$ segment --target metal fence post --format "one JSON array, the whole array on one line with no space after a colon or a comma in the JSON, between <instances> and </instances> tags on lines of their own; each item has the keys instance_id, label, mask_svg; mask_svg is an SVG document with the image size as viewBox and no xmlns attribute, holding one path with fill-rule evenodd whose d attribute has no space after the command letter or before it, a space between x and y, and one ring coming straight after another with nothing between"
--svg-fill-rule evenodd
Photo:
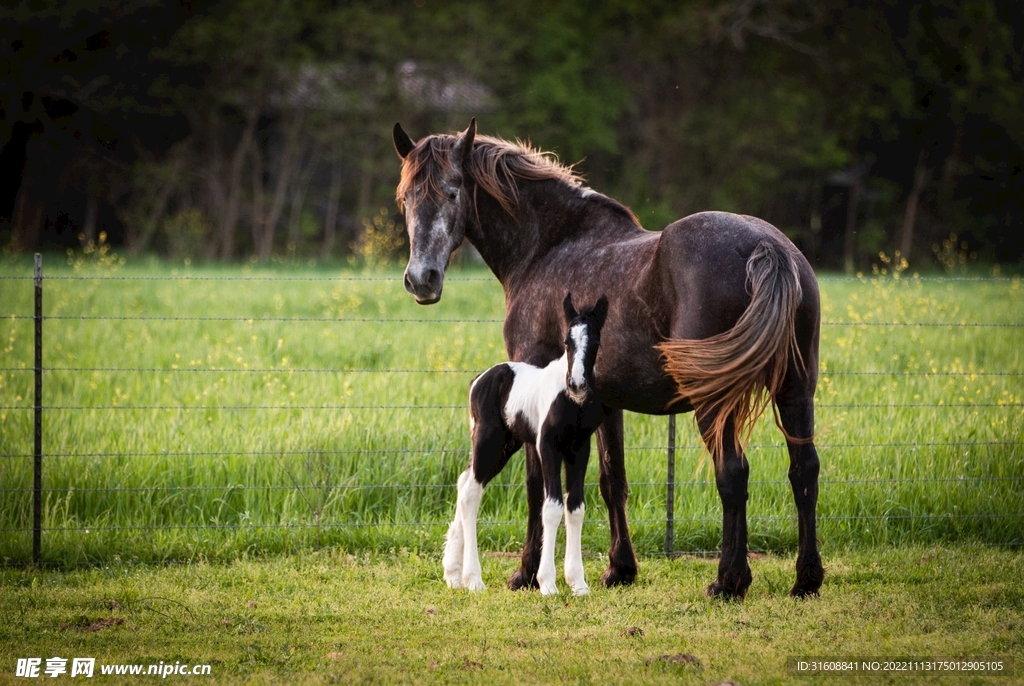
<instances>
[{"instance_id":1,"label":"metal fence post","mask_svg":"<svg viewBox=\"0 0 1024 686\"><path fill-rule=\"evenodd\" d=\"M39 566L41 559L42 476L42 311L42 255L36 252L34 275L34 299L35 305L34 328L34 373L35 389L34 412L34 452L33 519L33 563Z\"/></svg>"},{"instance_id":2,"label":"metal fence post","mask_svg":"<svg viewBox=\"0 0 1024 686\"><path fill-rule=\"evenodd\" d=\"M671 555L674 550L674 483L676 415L670 414L668 418L668 435L666 492L666 526L665 549L666 555Z\"/></svg>"}]
</instances>

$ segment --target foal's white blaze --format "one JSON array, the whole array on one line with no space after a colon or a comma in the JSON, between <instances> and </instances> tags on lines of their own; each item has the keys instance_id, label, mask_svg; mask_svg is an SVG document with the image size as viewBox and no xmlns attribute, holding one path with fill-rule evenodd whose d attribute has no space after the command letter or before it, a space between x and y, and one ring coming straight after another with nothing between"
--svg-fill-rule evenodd
<instances>
[{"instance_id":1,"label":"foal's white blaze","mask_svg":"<svg viewBox=\"0 0 1024 686\"><path fill-rule=\"evenodd\" d=\"M555 559L555 549L558 526L561 521L564 507L561 502L549 497L545 500L542 510L542 522L543 528L541 558L537 574L537 579L541 594L545 596L557 594Z\"/></svg>"},{"instance_id":2,"label":"foal's white blaze","mask_svg":"<svg viewBox=\"0 0 1024 686\"><path fill-rule=\"evenodd\" d=\"M576 510L570 512L567 505L565 511L566 533L566 552L564 564L564 570L565 578L575 596L586 595L590 592L585 580L582 557L581 537L585 510L585 505L581 503Z\"/></svg>"},{"instance_id":3,"label":"foal's white blaze","mask_svg":"<svg viewBox=\"0 0 1024 686\"><path fill-rule=\"evenodd\" d=\"M577 324L571 328L570 335L575 345L575 349L571 373L571 383L574 388L578 389L583 387L585 383L585 359L588 341L588 330L586 324ZM572 398L578 402L583 399Z\"/></svg>"}]
</instances>

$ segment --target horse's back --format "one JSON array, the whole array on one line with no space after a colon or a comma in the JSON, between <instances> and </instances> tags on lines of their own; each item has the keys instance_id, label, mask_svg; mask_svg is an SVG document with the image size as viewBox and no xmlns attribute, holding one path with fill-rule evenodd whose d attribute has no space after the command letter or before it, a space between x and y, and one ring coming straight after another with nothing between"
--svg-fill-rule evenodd
<instances>
[{"instance_id":1,"label":"horse's back","mask_svg":"<svg viewBox=\"0 0 1024 686\"><path fill-rule=\"evenodd\" d=\"M671 326L672 338L705 338L722 332L733 326L750 303L751 298L747 272L747 263L759 244L767 241L783 248L792 257L801 289L801 299L798 309L798 318L806 320L810 316L816 330L819 305L817 282L807 260L784 234L771 224L754 217L723 212L703 212L680 219L663 229L656 257L657 267L664 289L676 297Z\"/></svg>"}]
</instances>

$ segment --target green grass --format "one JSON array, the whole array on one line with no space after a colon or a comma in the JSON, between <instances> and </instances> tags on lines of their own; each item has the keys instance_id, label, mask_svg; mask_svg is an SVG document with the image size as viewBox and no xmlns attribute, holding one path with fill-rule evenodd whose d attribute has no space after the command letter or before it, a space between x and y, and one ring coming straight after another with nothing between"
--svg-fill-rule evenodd
<instances>
[{"instance_id":1,"label":"green grass","mask_svg":"<svg viewBox=\"0 0 1024 686\"><path fill-rule=\"evenodd\" d=\"M465 392L472 375L504 359L500 320L503 312L502 289L485 270L452 271L440 305L419 308L401 287L398 269L372 274L386 279L352 280L366 274L346 269L281 268L277 271L142 263L120 267L93 259L69 265L47 256L45 306L45 323L45 418L43 560L56 564L234 559L243 554L286 553L338 544L352 550L439 550L453 508L454 484L468 457ZM1024 292L1019 281L952 282L889 278L822 282L824 326L816 434L822 461L819 537L826 551L844 546L928 544L957 541L1019 546L1024 513L1024 329L1018 327L886 326L888 322L1024 323ZM0 322L0 406L0 436L0 560L16 564L30 558L32 411L32 321L7 318ZM630 529L639 552L654 554L664 545L666 418L626 415ZM793 551L796 538L795 515L786 474L788 463L778 430L764 417L751 443L750 543L754 549ZM720 504L691 420L679 420L675 550L708 551L720 545ZM522 460L514 459L484 497L480 535L484 550L515 551L521 546L525 517ZM594 554L608 549L606 511L595 486L589 487L583 547ZM31 280L0 280L0 315L32 314ZM25 261L0 265L0 276L30 276L31 266ZM217 280L271 274L295 280ZM57 369L138 368L144 371L61 371ZM595 459L587 483L597 484ZM129 319L79 319L82 315Z\"/></svg>"},{"instance_id":2,"label":"green grass","mask_svg":"<svg viewBox=\"0 0 1024 686\"><path fill-rule=\"evenodd\" d=\"M239 558L229 563L150 566L114 564L68 571L0 570L0 683L26 683L14 677L17 657L92 657L102 664L210 664L210 677L168 677L168 683L222 684L261 683L712 684L729 679L744 685L865 683L1024 684L1024 590L1022 553L969 545L834 550L825 554L827 573L821 597L802 601L785 597L793 575L792 555L751 560L755 581L744 603L705 599L702 590L714 574L714 561L688 558L642 560L639 580L632 588L594 589L592 596L543 598L534 592L509 592L502 583L517 561L506 557L484 556L483 571L488 590L478 594L452 591L443 585L439 556L332 549L269 559ZM851 681L849 677L793 677L787 665L793 657L846 658L997 658L1013 668L1013 676L997 678L903 675ZM590 557L585 561L587 574L595 579L604 561ZM109 677L115 683L153 683L153 677Z\"/></svg>"}]
</instances>

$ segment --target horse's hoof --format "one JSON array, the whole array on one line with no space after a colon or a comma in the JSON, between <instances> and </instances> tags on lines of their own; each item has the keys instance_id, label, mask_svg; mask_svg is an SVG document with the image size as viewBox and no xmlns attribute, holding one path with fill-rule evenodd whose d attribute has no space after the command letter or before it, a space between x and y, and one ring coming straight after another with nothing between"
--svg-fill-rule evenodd
<instances>
[{"instance_id":1,"label":"horse's hoof","mask_svg":"<svg viewBox=\"0 0 1024 686\"><path fill-rule=\"evenodd\" d=\"M536 580L536 575L527 573L521 567L508 579L507 586L509 589L514 591L533 588L538 588L539 586Z\"/></svg>"},{"instance_id":2,"label":"horse's hoof","mask_svg":"<svg viewBox=\"0 0 1024 686\"><path fill-rule=\"evenodd\" d=\"M637 568L620 568L610 567L602 574L600 581L607 587L630 585L634 583L637 573Z\"/></svg>"},{"instance_id":3,"label":"horse's hoof","mask_svg":"<svg viewBox=\"0 0 1024 686\"><path fill-rule=\"evenodd\" d=\"M746 589L732 588L728 587L719 581L715 581L708 586L705 591L706 596L710 598L716 598L724 600L742 600L745 595Z\"/></svg>"},{"instance_id":4,"label":"horse's hoof","mask_svg":"<svg viewBox=\"0 0 1024 686\"><path fill-rule=\"evenodd\" d=\"M461 575L457 576L450 576L446 574L444 578L446 583L449 588L456 589L462 588L462 584Z\"/></svg>"},{"instance_id":5,"label":"horse's hoof","mask_svg":"<svg viewBox=\"0 0 1024 686\"><path fill-rule=\"evenodd\" d=\"M589 595L590 591L589 587L586 585L579 587L573 587L573 596L584 596Z\"/></svg>"},{"instance_id":6,"label":"horse's hoof","mask_svg":"<svg viewBox=\"0 0 1024 686\"><path fill-rule=\"evenodd\" d=\"M818 588L810 589L803 588L796 584L789 592L789 596L796 598L821 597Z\"/></svg>"},{"instance_id":7,"label":"horse's hoof","mask_svg":"<svg viewBox=\"0 0 1024 686\"><path fill-rule=\"evenodd\" d=\"M465 580L464 587L471 592L477 592L485 590L486 587L481 578L478 577Z\"/></svg>"},{"instance_id":8,"label":"horse's hoof","mask_svg":"<svg viewBox=\"0 0 1024 686\"><path fill-rule=\"evenodd\" d=\"M540 594L545 597L550 596L557 595L558 591L557 587L553 584L549 585L542 584L540 587Z\"/></svg>"},{"instance_id":9,"label":"horse's hoof","mask_svg":"<svg viewBox=\"0 0 1024 686\"><path fill-rule=\"evenodd\" d=\"M820 557L816 561L809 564L798 564L796 579L795 583L790 592L790 596L800 598L819 595L819 590L823 582L825 571L820 562Z\"/></svg>"}]
</instances>

